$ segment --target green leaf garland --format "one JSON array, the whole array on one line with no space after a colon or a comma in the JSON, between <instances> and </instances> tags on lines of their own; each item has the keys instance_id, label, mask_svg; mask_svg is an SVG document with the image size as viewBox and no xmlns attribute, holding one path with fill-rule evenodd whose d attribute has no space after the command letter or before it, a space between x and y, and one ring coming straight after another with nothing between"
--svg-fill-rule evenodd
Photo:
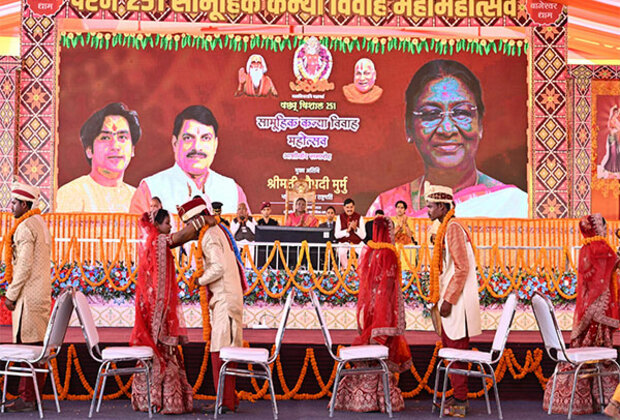
<instances>
[{"instance_id":1,"label":"green leaf garland","mask_svg":"<svg viewBox=\"0 0 620 420\"><path fill-rule=\"evenodd\" d=\"M121 47L137 49L158 48L164 50L194 49L208 51L218 49L227 49L233 51L254 51L260 49L277 52L297 49L309 37L288 35L276 36L272 35L210 34L205 35L183 34L161 34L90 32L67 32L61 34L61 44L63 48L89 47L95 49L105 49ZM320 38L320 43L331 50L349 54L363 51L367 53L374 54L396 51L413 55L432 51L440 55L453 55L462 51L478 55L499 54L511 56L526 54L529 46L526 40L503 39L488 40L484 39L462 39L387 37L328 36Z\"/></svg>"}]
</instances>

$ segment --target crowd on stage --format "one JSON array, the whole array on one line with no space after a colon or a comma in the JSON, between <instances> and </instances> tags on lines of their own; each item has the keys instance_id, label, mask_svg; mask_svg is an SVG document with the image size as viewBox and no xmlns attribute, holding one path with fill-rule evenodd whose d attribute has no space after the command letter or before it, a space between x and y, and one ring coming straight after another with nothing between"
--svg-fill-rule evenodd
<instances>
[{"instance_id":1,"label":"crowd on stage","mask_svg":"<svg viewBox=\"0 0 620 420\"><path fill-rule=\"evenodd\" d=\"M136 315L129 345L150 346L155 354L151 374L151 403L156 411L167 415L194 412L193 391L187 380L186 367L178 348L187 342L187 333L178 296L175 263L171 249L194 240L198 241L200 258L197 264L196 286L206 288L210 313L210 348L214 384L218 384L221 365L220 348L243 346L243 296L247 286L236 240L250 240L256 224L277 225L270 216L271 204L265 201L261 207L262 218L254 223L243 204L228 227L217 215L219 208L215 202L212 216L203 198L196 197L176 208L184 226L172 233L171 215L154 196L151 209L141 215L140 224L145 240L140 250L135 303ZM387 363L390 369L389 393L393 411L404 410L404 401L395 375L411 368L411 349L405 338L405 317L398 257L392 247L399 235L412 242L411 228L380 214L373 219L371 228L355 210L354 200L346 199L340 216L331 208L324 226L333 227L334 237L361 246L363 239L371 238L377 246L365 248L357 268L360 280L357 308L358 334L353 345L380 344L389 348ZM481 317L475 259L468 229L456 216L452 188L429 184L425 187L429 218L437 223L432 260L431 281L437 276L439 291L438 301L432 310L443 347L464 350L470 349L470 338L481 334ZM16 222L9 234L10 241L5 253L7 288L5 306L12 312L13 342L41 345L45 337L51 306L50 266L52 238L36 204L39 196L39 188L16 182L12 189L12 209ZM606 222L599 214L582 218L579 226L585 241L580 251L577 297L571 347L613 347L612 333L619 328L620 313L616 272L620 259L606 240ZM363 412L384 410L383 384L378 374L345 376L335 396L335 409ZM444 415L465 418L468 408L468 376L449 374L454 393L444 404ZM5 409L11 412L35 410L35 387L41 388L46 377L40 374L35 384L31 378L21 377L18 398L6 404ZM590 377L578 379L573 414L593 413L597 410L598 394ZM620 419L620 389L616 375L603 376L601 385L609 402L605 412L613 418ZM567 413L573 376L564 375L557 378L552 412ZM148 411L147 383L142 375L136 375L132 385L132 405L135 410ZM319 226L317 220L306 212L306 201L298 200L287 221L294 226ZM236 411L239 405L234 376L226 376L221 411ZM547 386L543 405L548 408L550 390ZM468 369L467 363L452 364L453 369ZM397 203L395 207L404 210L406 203ZM556 375L569 367L560 365ZM203 409L213 413L212 404Z\"/></svg>"},{"instance_id":2,"label":"crowd on stage","mask_svg":"<svg viewBox=\"0 0 620 420\"><path fill-rule=\"evenodd\" d=\"M335 244L339 243L351 245L354 251L359 255L362 245L372 240L373 224L373 218L366 219L356 212L355 201L351 198L344 199L341 212L337 214L337 209L332 205L326 207L324 214L325 221L319 223L319 219L307 211L308 204L305 198L301 197L294 200L294 211L287 213L283 225L289 227L318 228L328 228L327 240ZM239 203L236 212L230 221L222 214L222 203L214 200L211 204L213 214L220 217L220 221L227 226L235 240L240 245L254 243L256 239L256 226L280 226L279 222L272 216L272 203L265 201L260 206L261 217L255 217L248 212L248 206L244 203ZM391 217L394 227L395 243L405 245L418 244L414 235L414 227L412 218L406 215L407 204L403 201L399 201L396 205L396 215ZM342 248L338 250L338 259L346 266L349 252L349 248ZM163 208L158 197L152 197L151 202L151 210ZM375 217L385 215L382 210L375 210Z\"/></svg>"},{"instance_id":3,"label":"crowd on stage","mask_svg":"<svg viewBox=\"0 0 620 420\"><path fill-rule=\"evenodd\" d=\"M152 365L150 402L157 412L169 415L194 411L193 393L179 349L187 340L172 249L197 240L195 287L205 287L210 315L210 349L214 383L217 387L221 365L220 349L243 346L243 298L247 285L238 244L255 241L257 226L276 226L270 202L262 202L258 219L252 218L243 189L233 180L210 170L217 146L218 121L207 107L190 105L175 117L172 138L176 164L143 180L136 190L121 181L141 134L137 114L121 104L111 104L93 114L79 132L92 172L57 189L56 211L126 211L141 214L140 227L145 240L139 252L135 305L136 317L129 344L152 347L155 357ZM482 136L484 106L479 80L462 64L449 60L435 60L424 65L412 79L406 94L406 125L408 138L424 157L425 175L383 193L371 204L368 221L357 212L354 200L347 197L341 209L328 206L324 224L307 211L307 200L299 197L285 220L288 227L328 228L331 241L352 245L339 250L340 262L346 261L349 248L361 255L357 268L360 281L357 308L358 335L354 345L381 344L389 349L387 363L390 369L389 395L393 411L404 410L404 401L396 377L411 367L411 349L405 338L405 314L399 256L393 250L393 244L417 244L410 216L423 217L426 213L433 222L433 251L429 281L438 286L435 306L431 310L443 346L459 350L470 349L470 338L481 334L481 316L475 260L469 230L455 215L457 205L462 209L458 216L499 214L527 217L527 193L502 183L475 169L475 153ZM50 266L52 238L37 206L39 191L36 187L16 182L12 189L12 210L16 220L4 248L6 290L5 306L12 312L13 342L41 345L46 333L51 304ZM590 215L579 223L584 239L580 252L576 306L571 346L613 347L612 333L619 328L620 313L616 272L620 259L606 240L606 224L600 215ZM383 383L376 374L344 377L335 395L335 409L361 412L385 410ZM443 415L465 417L468 411L468 376L449 374L454 393L443 406ZM21 378L18 398L4 405L5 411L35 411L35 390L41 387L46 376L38 375L37 383L26 377ZM598 403L593 378L579 378L573 414L594 413ZM610 375L600 383L609 402L605 413L620 420L620 392L617 375ZM573 375L557 376L552 412L567 413ZM132 406L137 411L149 410L146 379L137 374L132 384ZM236 411L239 404L233 375L225 377L221 411ZM171 212L174 208L184 225L172 233ZM452 363L453 369L468 370L467 363ZM220 217L237 209L231 221ZM550 387L546 387L544 404L549 404ZM124 200L122 210L108 207ZM204 409L213 413L213 404ZM363 247L372 239L373 246Z\"/></svg>"}]
</instances>

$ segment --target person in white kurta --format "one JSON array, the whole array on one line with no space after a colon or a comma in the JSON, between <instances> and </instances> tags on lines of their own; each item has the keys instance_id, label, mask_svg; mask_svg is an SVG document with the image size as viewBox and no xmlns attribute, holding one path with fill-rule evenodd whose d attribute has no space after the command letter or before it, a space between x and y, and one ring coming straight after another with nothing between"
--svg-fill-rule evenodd
<instances>
[{"instance_id":1,"label":"person in white kurta","mask_svg":"<svg viewBox=\"0 0 620 420\"><path fill-rule=\"evenodd\" d=\"M437 236L435 241L443 241L443 269L439 277L440 298L437 304L440 309L441 321L441 332L442 346L460 349L469 349L469 338L481 334L481 321L475 258L469 235L465 226L460 223L449 211L454 207L452 192L450 188L441 186L429 186L425 197L429 208L429 217L444 224L445 232L442 238ZM448 401L444 414L452 416L462 417L466 415L467 407L468 377L463 375L450 375L450 380L454 390L454 398ZM451 366L455 369L468 369L467 363L455 363ZM432 252L442 252L441 246L436 246Z\"/></svg>"},{"instance_id":2,"label":"person in white kurta","mask_svg":"<svg viewBox=\"0 0 620 420\"><path fill-rule=\"evenodd\" d=\"M51 235L43 218L37 212L19 222L11 241L13 271L12 280L6 291L5 305L12 313L13 343L42 345L50 315L51 303L51 278L50 273ZM11 204L14 216L18 219L31 210L39 195L38 188L15 182L12 189L12 200ZM19 386L19 398L5 407L9 411L34 411L36 398L34 384L31 378L22 377ZM37 386L41 391L45 378L41 373L37 378Z\"/></svg>"}]
</instances>

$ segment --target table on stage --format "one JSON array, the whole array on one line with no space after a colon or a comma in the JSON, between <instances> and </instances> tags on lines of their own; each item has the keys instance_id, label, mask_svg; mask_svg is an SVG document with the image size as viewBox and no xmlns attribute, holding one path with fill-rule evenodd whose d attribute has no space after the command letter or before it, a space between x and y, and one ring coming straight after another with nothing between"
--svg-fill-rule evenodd
<instances>
[{"instance_id":1,"label":"table on stage","mask_svg":"<svg viewBox=\"0 0 620 420\"><path fill-rule=\"evenodd\" d=\"M260 268L266 263L267 259L271 252L275 241L279 241L286 259L286 263L290 269L294 269L297 263L302 241L306 241L309 245L310 262L314 270L323 270L325 251L325 243L329 240L331 229L326 227L299 227L277 226L257 226L255 238L256 243L255 250L256 266ZM283 266L284 262L280 261L279 255L276 255L269 264L270 268L275 269L279 269ZM301 264L307 267L307 260Z\"/></svg>"}]
</instances>

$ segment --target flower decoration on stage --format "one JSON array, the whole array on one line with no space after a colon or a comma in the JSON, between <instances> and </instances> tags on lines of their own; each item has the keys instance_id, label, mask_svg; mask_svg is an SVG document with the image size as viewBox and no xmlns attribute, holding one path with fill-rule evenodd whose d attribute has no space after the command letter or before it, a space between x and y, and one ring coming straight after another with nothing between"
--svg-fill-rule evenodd
<instances>
[{"instance_id":1,"label":"flower decoration on stage","mask_svg":"<svg viewBox=\"0 0 620 420\"><path fill-rule=\"evenodd\" d=\"M316 37L312 36L297 48L294 54L293 63L293 70L297 81L289 83L291 90L297 92L301 91L306 92L322 92L334 90L334 84L328 81L333 65L333 61L331 53Z\"/></svg>"},{"instance_id":2,"label":"flower decoration on stage","mask_svg":"<svg viewBox=\"0 0 620 420\"><path fill-rule=\"evenodd\" d=\"M262 277L266 287L261 287L261 283L256 273L251 270L246 270L246 278L248 282L248 289L252 291L244 297L245 304L250 305L262 302L269 304L276 304L281 303L281 298L272 296L282 295L289 282L288 274L284 271L278 270L267 270ZM338 287L340 281L336 275L332 273L326 274L318 279L318 286L324 290L330 291L330 294L319 293L319 297L322 303L326 303L336 306L340 306L356 302L358 297L346 291L344 287ZM316 286L312 277L308 271L303 271L296 274L293 286L296 294L295 299L297 303L306 303L310 302L309 297L305 291L309 290ZM359 287L359 279L355 271L350 271L343 279L348 288L357 291Z\"/></svg>"},{"instance_id":3,"label":"flower decoration on stage","mask_svg":"<svg viewBox=\"0 0 620 420\"><path fill-rule=\"evenodd\" d=\"M133 265L129 268L122 261L109 268L109 276L115 287L111 287L106 280L106 269L103 263L97 262L92 264L86 263L81 266L74 262L72 263L66 263L57 267L52 267L51 275L55 280L52 285L52 293L55 298L67 287L72 287L77 290L81 291L88 296L97 296L102 300L106 302L114 302L121 303L127 301L132 300L135 294L135 283L132 279L136 274L137 267Z\"/></svg>"},{"instance_id":4,"label":"flower decoration on stage","mask_svg":"<svg viewBox=\"0 0 620 420\"><path fill-rule=\"evenodd\" d=\"M319 290L320 301L335 306L354 304L358 300L356 295L346 290L356 293L359 287L359 279L355 269L342 275L341 279L332 272L324 272L316 278L317 284L308 271L298 271L291 282L288 274L282 270L264 270L261 281L256 271L247 268L246 275L249 288L244 300L245 305L281 303L283 291L293 286L296 294L295 300L300 303L309 303L309 297L305 291L314 288ZM516 289L520 300L528 304L534 291L538 290L551 298L555 304L568 304L575 301L565 296L573 296L576 290L577 278L575 272L551 273L542 272L529 274L524 271L519 272L512 278L499 271L491 271L487 268L482 273L478 273L479 284L484 286L480 292L480 302L483 307L493 306L504 302L509 293ZM127 266L123 263L118 263L109 270L109 277L115 283L112 288L106 280L106 270L102 262L78 264L74 262L52 267L51 275L54 279L52 293L55 298L67 287L73 287L88 296L95 296L105 302L131 302L135 294L135 279L136 265ZM406 304L413 307L427 304L430 291L430 273L426 271L414 272L406 269L402 274L403 297ZM179 297L184 304L199 303L199 289L189 287L189 282L196 270L190 269L178 274ZM3 281L5 266L0 263L0 297L4 295L8 283Z\"/></svg>"}]
</instances>

